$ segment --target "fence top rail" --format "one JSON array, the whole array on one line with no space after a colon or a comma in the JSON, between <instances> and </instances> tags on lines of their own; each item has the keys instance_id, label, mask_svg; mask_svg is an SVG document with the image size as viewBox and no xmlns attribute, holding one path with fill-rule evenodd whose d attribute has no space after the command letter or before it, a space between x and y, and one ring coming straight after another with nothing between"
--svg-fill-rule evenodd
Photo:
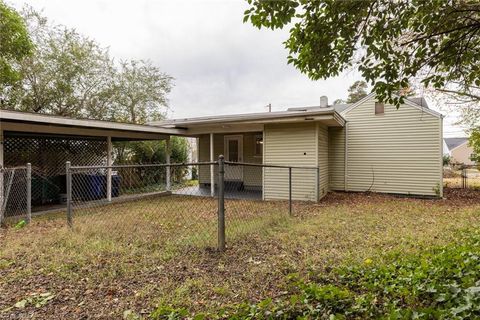
<instances>
[{"instance_id":1,"label":"fence top rail","mask_svg":"<svg viewBox=\"0 0 480 320\"><path fill-rule=\"evenodd\" d=\"M14 167L0 167L0 172L3 172L9 170L27 169L27 166L16 166Z\"/></svg>"},{"instance_id":2,"label":"fence top rail","mask_svg":"<svg viewBox=\"0 0 480 320\"><path fill-rule=\"evenodd\" d=\"M118 165L114 165L110 166L106 165L90 166L72 166L69 168L73 170L100 169L115 169L128 168L151 167L180 167L185 166L208 165L215 165L219 163L217 162L191 162L187 163L176 163L164 164L166 163L158 164L138 164Z\"/></svg>"},{"instance_id":3,"label":"fence top rail","mask_svg":"<svg viewBox=\"0 0 480 320\"><path fill-rule=\"evenodd\" d=\"M277 165L263 164L253 163L235 162L225 161L224 164L235 166L235 165L240 166L245 166L260 167L264 167L269 168L267 167L276 168L282 168L289 169L287 168L298 169L317 169L320 167L312 166L295 166Z\"/></svg>"}]
</instances>

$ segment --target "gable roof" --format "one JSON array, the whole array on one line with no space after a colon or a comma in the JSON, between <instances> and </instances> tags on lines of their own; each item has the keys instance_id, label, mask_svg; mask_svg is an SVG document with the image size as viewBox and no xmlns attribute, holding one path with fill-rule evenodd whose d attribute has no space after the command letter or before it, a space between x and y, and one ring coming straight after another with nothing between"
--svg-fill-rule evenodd
<instances>
[{"instance_id":1,"label":"gable roof","mask_svg":"<svg viewBox=\"0 0 480 320\"><path fill-rule=\"evenodd\" d=\"M405 104L423 111L434 116L441 118L443 118L443 115L431 109L430 110L426 101L423 97L408 97L404 100L404 104ZM360 100L354 103L349 105L340 113L344 115L353 109L367 101L373 97L375 97L375 93L373 92L372 92Z\"/></svg>"},{"instance_id":2,"label":"gable roof","mask_svg":"<svg viewBox=\"0 0 480 320\"><path fill-rule=\"evenodd\" d=\"M444 138L444 140L447 146L450 151L453 149L454 149L467 142L468 142L468 138L462 137L455 137L453 138Z\"/></svg>"}]
</instances>

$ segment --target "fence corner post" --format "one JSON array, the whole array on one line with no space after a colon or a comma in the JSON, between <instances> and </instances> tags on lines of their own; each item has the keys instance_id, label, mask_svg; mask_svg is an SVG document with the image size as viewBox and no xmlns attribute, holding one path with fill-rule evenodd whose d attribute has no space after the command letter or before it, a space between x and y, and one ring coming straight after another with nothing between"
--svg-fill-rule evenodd
<instances>
[{"instance_id":1,"label":"fence corner post","mask_svg":"<svg viewBox=\"0 0 480 320\"><path fill-rule=\"evenodd\" d=\"M220 154L218 161L218 167L219 165L218 174L218 248L222 253L225 249L225 218L224 195L224 175L225 171L224 164L224 156Z\"/></svg>"},{"instance_id":2,"label":"fence corner post","mask_svg":"<svg viewBox=\"0 0 480 320\"><path fill-rule=\"evenodd\" d=\"M73 225L72 212L72 180L71 165L70 161L66 161L66 185L67 205L67 224L71 229Z\"/></svg>"},{"instance_id":3,"label":"fence corner post","mask_svg":"<svg viewBox=\"0 0 480 320\"><path fill-rule=\"evenodd\" d=\"M32 170L31 163L27 163L26 168L26 222L29 223L31 222L31 201L32 195L31 191L32 175Z\"/></svg>"}]
</instances>

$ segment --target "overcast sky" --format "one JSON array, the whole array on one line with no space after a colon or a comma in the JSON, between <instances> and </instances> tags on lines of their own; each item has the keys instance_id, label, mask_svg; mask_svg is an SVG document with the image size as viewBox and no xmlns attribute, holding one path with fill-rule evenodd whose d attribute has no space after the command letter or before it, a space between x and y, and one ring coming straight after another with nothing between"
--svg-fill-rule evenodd
<instances>
[{"instance_id":1,"label":"overcast sky","mask_svg":"<svg viewBox=\"0 0 480 320\"><path fill-rule=\"evenodd\" d=\"M242 23L243 13L248 6L245 0L128 0L6 0L19 9L26 3L43 12L52 22L70 27L98 41L101 45L110 47L111 55L118 59L147 59L175 78L175 86L169 97L171 111L167 114L171 118L207 115L266 111L265 106L271 102L273 110L281 110L289 106L319 105L319 96L326 95L331 103L338 98L346 98L348 86L361 77L354 71L333 79L318 81L311 81L292 66L286 64L287 53L282 43L288 36L288 30L258 30L251 25ZM462 131L449 125L445 129L445 136L459 135ZM446 122L450 123L454 119L448 118Z\"/></svg>"}]
</instances>

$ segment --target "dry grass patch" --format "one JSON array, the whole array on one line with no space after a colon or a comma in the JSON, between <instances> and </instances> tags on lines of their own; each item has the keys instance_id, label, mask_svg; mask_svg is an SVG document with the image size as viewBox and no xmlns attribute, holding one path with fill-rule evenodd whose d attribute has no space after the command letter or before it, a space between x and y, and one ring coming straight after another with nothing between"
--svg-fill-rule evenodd
<instances>
[{"instance_id":1,"label":"dry grass patch","mask_svg":"<svg viewBox=\"0 0 480 320\"><path fill-rule=\"evenodd\" d=\"M0 231L0 292L4 293L0 305L0 311L9 308L26 297L48 292L56 296L40 307L32 305L0 312L0 318L16 317L51 318L119 318L126 309L147 315L157 304L172 304L195 310L213 309L232 303L282 295L287 285L286 274L297 273L307 277L312 272L327 272L334 266L351 261L360 261L367 258L382 259L383 253L396 249L412 252L429 246L448 242L459 230L480 225L480 195L472 191L446 192L447 200L416 200L377 195L355 194L331 194L319 204L296 205L297 216L288 218L286 203L248 201L244 200L227 200L227 229L228 251L222 255L212 249L216 241L216 202L209 198L167 197L86 209L75 217L73 231L66 229L64 219L37 219L29 226L20 230L9 229Z\"/></svg>"}]
</instances>

